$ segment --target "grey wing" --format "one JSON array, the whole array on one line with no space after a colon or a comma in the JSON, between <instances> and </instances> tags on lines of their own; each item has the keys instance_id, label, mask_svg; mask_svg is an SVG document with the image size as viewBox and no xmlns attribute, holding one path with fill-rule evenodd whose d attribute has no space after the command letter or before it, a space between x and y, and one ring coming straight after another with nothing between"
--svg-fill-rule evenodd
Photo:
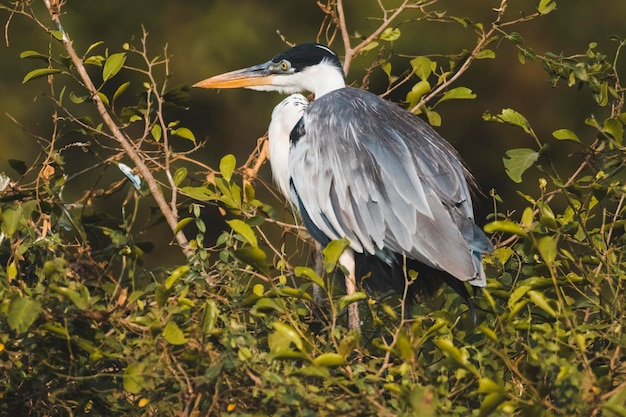
<instances>
[{"instance_id":1,"label":"grey wing","mask_svg":"<svg viewBox=\"0 0 626 417\"><path fill-rule=\"evenodd\" d=\"M391 252L399 253L446 272L462 280L476 280L475 285L483 285L484 276L480 262L480 252L488 252L491 244L474 224L470 195L463 166L452 147L423 122L412 115L372 94L356 89L348 88L332 92L311 103L304 116L304 135L291 147L289 168L293 190L301 210L311 223L329 239L347 237L353 250L385 257Z\"/></svg>"}]
</instances>

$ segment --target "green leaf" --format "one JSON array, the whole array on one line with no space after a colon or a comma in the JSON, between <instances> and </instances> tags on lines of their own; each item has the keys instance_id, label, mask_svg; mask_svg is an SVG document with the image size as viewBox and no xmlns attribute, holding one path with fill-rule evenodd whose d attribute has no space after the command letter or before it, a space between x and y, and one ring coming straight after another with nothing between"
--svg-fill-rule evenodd
<instances>
[{"instance_id":1,"label":"green leaf","mask_svg":"<svg viewBox=\"0 0 626 417\"><path fill-rule=\"evenodd\" d=\"M17 296L10 301L7 314L7 321L11 329L18 333L22 333L29 329L30 327L39 316L42 309L40 302L28 298L24 298Z\"/></svg>"},{"instance_id":2,"label":"green leaf","mask_svg":"<svg viewBox=\"0 0 626 417\"><path fill-rule=\"evenodd\" d=\"M390 61L387 61L382 64L381 63L381 68L385 74L389 77L391 77L392 65Z\"/></svg>"},{"instance_id":3,"label":"green leaf","mask_svg":"<svg viewBox=\"0 0 626 417\"><path fill-rule=\"evenodd\" d=\"M526 236L527 232L518 224L514 222L507 220L499 220L486 224L484 227L485 232L490 233L500 232L509 233L521 236Z\"/></svg>"},{"instance_id":4,"label":"green leaf","mask_svg":"<svg viewBox=\"0 0 626 417\"><path fill-rule=\"evenodd\" d=\"M368 298L366 293L361 291L359 291L349 295L343 296L339 299L339 306L341 310L345 309L348 305L356 302L365 300Z\"/></svg>"},{"instance_id":5,"label":"green leaf","mask_svg":"<svg viewBox=\"0 0 626 417\"><path fill-rule=\"evenodd\" d=\"M62 31L58 30L51 30L50 33L54 38L60 41L63 41L64 37L64 33Z\"/></svg>"},{"instance_id":6,"label":"green leaf","mask_svg":"<svg viewBox=\"0 0 626 417\"><path fill-rule=\"evenodd\" d=\"M141 363L137 364L132 364L128 365L124 371L123 378L123 386L125 390L132 394L136 394L146 387L146 381L143 375L144 373L144 365Z\"/></svg>"},{"instance_id":7,"label":"green leaf","mask_svg":"<svg viewBox=\"0 0 626 417\"><path fill-rule=\"evenodd\" d=\"M257 300L254 306L254 310L261 311L267 311L272 310L282 314L285 313L285 305L280 299L263 297Z\"/></svg>"},{"instance_id":8,"label":"green leaf","mask_svg":"<svg viewBox=\"0 0 626 417\"><path fill-rule=\"evenodd\" d=\"M223 157L220 162L219 168L221 173L223 177L226 181L230 182L233 173L236 165L236 159L234 155L228 154Z\"/></svg>"},{"instance_id":9,"label":"green leaf","mask_svg":"<svg viewBox=\"0 0 626 417\"><path fill-rule=\"evenodd\" d=\"M542 258L547 265L550 266L553 264L556 258L557 250L557 244L555 240L550 236L543 236L537 243L537 248Z\"/></svg>"},{"instance_id":10,"label":"green leaf","mask_svg":"<svg viewBox=\"0 0 626 417\"><path fill-rule=\"evenodd\" d=\"M40 68L42 69L37 69L32 71L27 74L26 75L22 81L22 85L34 79L55 74L64 73L65 71L60 69L54 68Z\"/></svg>"},{"instance_id":11,"label":"green leaf","mask_svg":"<svg viewBox=\"0 0 626 417\"><path fill-rule=\"evenodd\" d=\"M83 61L85 65L92 65L96 66L101 67L106 60L106 58L100 55L94 55L96 56L92 56L88 57Z\"/></svg>"},{"instance_id":12,"label":"green leaf","mask_svg":"<svg viewBox=\"0 0 626 417\"><path fill-rule=\"evenodd\" d=\"M464 368L472 373L476 376L480 376L480 373L476 367L469 361L467 355L465 350L465 352L455 346L453 340L447 337L438 337L433 339L433 342L446 356L451 358Z\"/></svg>"},{"instance_id":13,"label":"green leaf","mask_svg":"<svg viewBox=\"0 0 626 417\"><path fill-rule=\"evenodd\" d=\"M234 256L241 261L251 266L260 272L266 275L269 274L269 267L267 263L267 254L261 249L255 246L248 246L241 248L234 251Z\"/></svg>"},{"instance_id":14,"label":"green leaf","mask_svg":"<svg viewBox=\"0 0 626 417\"><path fill-rule=\"evenodd\" d=\"M25 58L34 59L39 59L49 63L50 59L50 56L48 55L37 52L38 51L26 50L28 51L24 51L20 54L20 58L25 59Z\"/></svg>"},{"instance_id":15,"label":"green leaf","mask_svg":"<svg viewBox=\"0 0 626 417\"><path fill-rule=\"evenodd\" d=\"M164 329L162 334L167 342L173 345L180 345L185 344L187 340L184 335L183 332L176 323L172 321L168 321Z\"/></svg>"},{"instance_id":16,"label":"green leaf","mask_svg":"<svg viewBox=\"0 0 626 417\"><path fill-rule=\"evenodd\" d=\"M177 224L175 228L174 233L177 233L183 229L187 224L191 223L194 219L193 217L187 217L182 219L177 223Z\"/></svg>"},{"instance_id":17,"label":"green leaf","mask_svg":"<svg viewBox=\"0 0 626 417\"><path fill-rule=\"evenodd\" d=\"M290 326L286 324L281 322L276 321L271 324L274 329L276 334L280 335L282 338L290 343L293 343L301 351L304 347L302 340L296 331Z\"/></svg>"},{"instance_id":18,"label":"green leaf","mask_svg":"<svg viewBox=\"0 0 626 417\"><path fill-rule=\"evenodd\" d=\"M120 95L130 86L130 82L126 82L122 84L121 84L115 92L113 96L113 102L115 102Z\"/></svg>"},{"instance_id":19,"label":"green leaf","mask_svg":"<svg viewBox=\"0 0 626 417\"><path fill-rule=\"evenodd\" d=\"M103 44L104 44L104 41L97 41L89 46L84 55L86 56L88 54L94 49Z\"/></svg>"},{"instance_id":20,"label":"green leaf","mask_svg":"<svg viewBox=\"0 0 626 417\"><path fill-rule=\"evenodd\" d=\"M82 286L79 287L79 291L66 287L52 284L48 286L51 290L69 299L75 304L77 308L83 310L89 306L89 293L86 287Z\"/></svg>"},{"instance_id":21,"label":"green leaf","mask_svg":"<svg viewBox=\"0 0 626 417\"><path fill-rule=\"evenodd\" d=\"M424 95L431 91L431 87L429 82L425 80L421 80L412 87L411 91L407 92L406 101L412 104L416 104L421 98Z\"/></svg>"},{"instance_id":22,"label":"green leaf","mask_svg":"<svg viewBox=\"0 0 626 417\"><path fill-rule=\"evenodd\" d=\"M426 110L426 114L429 124L436 127L441 125L441 116L436 112L427 108Z\"/></svg>"},{"instance_id":23,"label":"green leaf","mask_svg":"<svg viewBox=\"0 0 626 417\"><path fill-rule=\"evenodd\" d=\"M287 297L299 299L309 301L313 301L311 295L302 288L294 288L285 286L277 290L277 294L278 294L282 297Z\"/></svg>"},{"instance_id":24,"label":"green leaf","mask_svg":"<svg viewBox=\"0 0 626 417\"><path fill-rule=\"evenodd\" d=\"M183 187L179 189L180 192L194 199L201 201L211 201L216 199L216 195L213 191L206 187L194 187L188 186L190 187Z\"/></svg>"},{"instance_id":25,"label":"green leaf","mask_svg":"<svg viewBox=\"0 0 626 417\"><path fill-rule=\"evenodd\" d=\"M179 127L181 128L174 129L172 130L172 134L191 141L195 143L196 139L194 135L190 129L183 127Z\"/></svg>"},{"instance_id":26,"label":"green leaf","mask_svg":"<svg viewBox=\"0 0 626 417\"><path fill-rule=\"evenodd\" d=\"M7 266L6 270L6 274L9 282L13 281L17 276L18 274L18 270L15 261L13 261Z\"/></svg>"},{"instance_id":27,"label":"green leaf","mask_svg":"<svg viewBox=\"0 0 626 417\"><path fill-rule=\"evenodd\" d=\"M342 366L347 363L345 358L341 355L337 353L326 353L318 356L312 362L314 366L329 367Z\"/></svg>"},{"instance_id":28,"label":"green leaf","mask_svg":"<svg viewBox=\"0 0 626 417\"><path fill-rule=\"evenodd\" d=\"M610 398L606 402L603 406L603 410L607 412L607 417L622 417L626 417L626 385L622 385L613 391ZM616 414L614 416L610 413Z\"/></svg>"},{"instance_id":29,"label":"green leaf","mask_svg":"<svg viewBox=\"0 0 626 417\"><path fill-rule=\"evenodd\" d=\"M72 90L69 95L71 101L75 104L80 104L82 103L89 98L89 95L79 96L77 96Z\"/></svg>"},{"instance_id":30,"label":"green leaf","mask_svg":"<svg viewBox=\"0 0 626 417\"><path fill-rule=\"evenodd\" d=\"M531 130L530 125L525 117L516 111L510 108L506 108L498 115L494 116L487 112L483 115L483 119L487 121L494 121L521 127L526 133L531 134Z\"/></svg>"},{"instance_id":31,"label":"green leaf","mask_svg":"<svg viewBox=\"0 0 626 417\"><path fill-rule=\"evenodd\" d=\"M493 251L493 255L498 258L498 259L502 265L506 264L506 263L515 253L511 247L507 246L503 246L503 247L498 248Z\"/></svg>"},{"instance_id":32,"label":"green leaf","mask_svg":"<svg viewBox=\"0 0 626 417\"><path fill-rule=\"evenodd\" d=\"M294 269L294 274L299 277L304 277L308 279L320 287L325 289L325 284L323 280L313 269L306 267L299 266Z\"/></svg>"},{"instance_id":33,"label":"green leaf","mask_svg":"<svg viewBox=\"0 0 626 417\"><path fill-rule=\"evenodd\" d=\"M506 152L506 156L503 161L507 175L516 183L522 183L522 174L536 162L539 157L539 153L531 149L525 148L519 148L517 149L513 149Z\"/></svg>"},{"instance_id":34,"label":"green leaf","mask_svg":"<svg viewBox=\"0 0 626 417\"><path fill-rule=\"evenodd\" d=\"M156 142L159 142L161 139L162 133L162 129L160 125L158 124L154 124L151 130L151 134Z\"/></svg>"},{"instance_id":35,"label":"green leaf","mask_svg":"<svg viewBox=\"0 0 626 417\"><path fill-rule=\"evenodd\" d=\"M217 322L217 319L219 315L219 310L214 300L209 300L205 302L201 323L201 327L203 335L210 335Z\"/></svg>"},{"instance_id":36,"label":"green leaf","mask_svg":"<svg viewBox=\"0 0 626 417\"><path fill-rule=\"evenodd\" d=\"M106 81L110 79L116 75L122 68L125 62L126 58L126 53L122 52L123 53L116 53L109 56L106 61L104 65L103 72L103 80Z\"/></svg>"},{"instance_id":37,"label":"green leaf","mask_svg":"<svg viewBox=\"0 0 626 417\"><path fill-rule=\"evenodd\" d=\"M322 251L324 258L325 268L326 272L332 272L336 267L339 261L340 256L342 255L345 249L349 246L349 241L345 238L341 238L343 239L334 240L329 243Z\"/></svg>"},{"instance_id":38,"label":"green leaf","mask_svg":"<svg viewBox=\"0 0 626 417\"><path fill-rule=\"evenodd\" d=\"M494 51L489 49L483 49L485 50L481 50L476 56L475 59L494 59L495 57L496 56Z\"/></svg>"},{"instance_id":39,"label":"green leaf","mask_svg":"<svg viewBox=\"0 0 626 417\"><path fill-rule=\"evenodd\" d=\"M437 104L450 100L457 99L472 99L476 98L476 94L473 93L472 90L466 87L457 87L446 92L443 96L438 102Z\"/></svg>"},{"instance_id":40,"label":"green leaf","mask_svg":"<svg viewBox=\"0 0 626 417\"><path fill-rule=\"evenodd\" d=\"M263 285L261 284L256 284L253 286L253 290L252 293L257 296L260 297L265 293L265 289Z\"/></svg>"},{"instance_id":41,"label":"green leaf","mask_svg":"<svg viewBox=\"0 0 626 417\"><path fill-rule=\"evenodd\" d=\"M491 392L484 397L480 405L480 409L478 417L483 417L491 415L492 413L507 397L506 393L502 390L499 391Z\"/></svg>"},{"instance_id":42,"label":"green leaf","mask_svg":"<svg viewBox=\"0 0 626 417\"><path fill-rule=\"evenodd\" d=\"M387 27L380 36L380 39L386 41L394 41L398 39L401 35L401 32L399 28L393 28Z\"/></svg>"},{"instance_id":43,"label":"green leaf","mask_svg":"<svg viewBox=\"0 0 626 417\"><path fill-rule=\"evenodd\" d=\"M566 129L560 129L555 131L551 134L558 140L567 140L582 144L581 140L578 137L575 133L570 130Z\"/></svg>"},{"instance_id":44,"label":"green leaf","mask_svg":"<svg viewBox=\"0 0 626 417\"><path fill-rule=\"evenodd\" d=\"M237 219L233 219L226 222L231 227L234 232L238 234L248 243L253 246L258 246L257 238L255 233L253 229L246 223L241 220Z\"/></svg>"},{"instance_id":45,"label":"green leaf","mask_svg":"<svg viewBox=\"0 0 626 417\"><path fill-rule=\"evenodd\" d=\"M97 92L97 94L100 99L104 104L108 106L109 105L109 101L107 96L103 93L101 92Z\"/></svg>"},{"instance_id":46,"label":"green leaf","mask_svg":"<svg viewBox=\"0 0 626 417\"><path fill-rule=\"evenodd\" d=\"M179 186L182 181L187 177L188 171L186 167L179 167L175 172L173 176L173 181L176 186Z\"/></svg>"},{"instance_id":47,"label":"green leaf","mask_svg":"<svg viewBox=\"0 0 626 417\"><path fill-rule=\"evenodd\" d=\"M191 268L187 265L182 265L178 267L169 275L164 284L165 289L168 290L172 288L175 283L187 273L190 269Z\"/></svg>"},{"instance_id":48,"label":"green leaf","mask_svg":"<svg viewBox=\"0 0 626 417\"><path fill-rule=\"evenodd\" d=\"M543 293L539 291L533 290L528 291L528 295L530 299L535 305L548 314L553 318L557 318L558 314L550 305L547 299Z\"/></svg>"},{"instance_id":49,"label":"green leaf","mask_svg":"<svg viewBox=\"0 0 626 417\"><path fill-rule=\"evenodd\" d=\"M540 2L537 8L538 11L541 15L545 15L551 12L556 9L557 3L553 0L540 0Z\"/></svg>"},{"instance_id":50,"label":"green leaf","mask_svg":"<svg viewBox=\"0 0 626 417\"><path fill-rule=\"evenodd\" d=\"M528 285L521 285L512 292L507 302L507 306L509 309L513 309L517 302L531 290L531 287Z\"/></svg>"},{"instance_id":51,"label":"green leaf","mask_svg":"<svg viewBox=\"0 0 626 417\"><path fill-rule=\"evenodd\" d=\"M416 75L422 80L426 80L431 74L433 70L437 65L427 57L423 56L419 56L412 59L410 63Z\"/></svg>"},{"instance_id":52,"label":"green leaf","mask_svg":"<svg viewBox=\"0 0 626 417\"><path fill-rule=\"evenodd\" d=\"M604 121L603 126L605 131L610 135L611 135L618 145L622 145L624 131L624 127L622 123L619 119L615 118L609 118Z\"/></svg>"},{"instance_id":53,"label":"green leaf","mask_svg":"<svg viewBox=\"0 0 626 417\"><path fill-rule=\"evenodd\" d=\"M362 48L359 52L359 54L362 53L372 50L378 47L379 43L380 42L374 41L372 41Z\"/></svg>"}]
</instances>

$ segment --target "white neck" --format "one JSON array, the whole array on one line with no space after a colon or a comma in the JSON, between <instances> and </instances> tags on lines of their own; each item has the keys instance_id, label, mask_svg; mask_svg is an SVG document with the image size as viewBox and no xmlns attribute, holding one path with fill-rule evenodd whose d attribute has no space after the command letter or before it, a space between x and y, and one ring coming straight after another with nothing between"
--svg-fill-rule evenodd
<instances>
[{"instance_id":1,"label":"white neck","mask_svg":"<svg viewBox=\"0 0 626 417\"><path fill-rule=\"evenodd\" d=\"M307 68L300 72L284 76L280 75L275 75L271 85L247 87L251 89L263 91L276 91L289 94L306 92L306 91L314 93L315 97L318 98L329 92L346 87L342 72L335 66L327 62L323 61L321 63Z\"/></svg>"},{"instance_id":2,"label":"white neck","mask_svg":"<svg viewBox=\"0 0 626 417\"><path fill-rule=\"evenodd\" d=\"M319 63L320 64L307 68L300 73L301 79L301 85L304 86L307 91L313 92L316 98L318 98L325 94L338 89L345 88L346 86L343 74L333 65L326 62Z\"/></svg>"}]
</instances>

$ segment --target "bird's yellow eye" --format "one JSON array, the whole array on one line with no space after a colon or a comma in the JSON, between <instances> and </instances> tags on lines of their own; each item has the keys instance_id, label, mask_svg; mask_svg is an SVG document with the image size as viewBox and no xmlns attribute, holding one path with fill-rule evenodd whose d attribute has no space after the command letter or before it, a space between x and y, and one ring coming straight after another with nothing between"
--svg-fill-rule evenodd
<instances>
[{"instance_id":1,"label":"bird's yellow eye","mask_svg":"<svg viewBox=\"0 0 626 417\"><path fill-rule=\"evenodd\" d=\"M285 60L284 60L280 62L280 68L282 71L286 71L290 69L290 65L291 66L289 62Z\"/></svg>"}]
</instances>

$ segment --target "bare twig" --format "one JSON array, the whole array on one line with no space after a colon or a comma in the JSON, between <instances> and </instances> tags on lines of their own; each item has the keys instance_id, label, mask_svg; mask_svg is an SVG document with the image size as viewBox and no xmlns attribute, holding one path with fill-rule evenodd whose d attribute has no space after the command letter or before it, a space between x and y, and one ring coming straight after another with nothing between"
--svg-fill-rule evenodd
<instances>
[{"instance_id":1,"label":"bare twig","mask_svg":"<svg viewBox=\"0 0 626 417\"><path fill-rule=\"evenodd\" d=\"M343 67L346 74L349 72L351 61L361 50L382 34L409 5L409 0L404 0L402 4L395 9L390 15L383 9L384 15L383 20L377 29L372 32L369 36L354 47L350 46L350 37L346 22L343 4L343 0L337 0L337 11L339 22L339 26L345 51L345 55Z\"/></svg>"},{"instance_id":2,"label":"bare twig","mask_svg":"<svg viewBox=\"0 0 626 417\"><path fill-rule=\"evenodd\" d=\"M81 81L87 89L104 123L110 131L114 140L118 143L133 162L146 182L151 193L172 231L176 230L178 219L176 212L170 207L154 177L145 162L144 155L133 145L132 140L125 135L116 123L98 94L98 90L93 83L81 59L77 54L68 35L64 30L59 19L59 5L58 0L44 0L53 22L61 34L61 41L77 71ZM193 252L183 231L179 231L174 235L185 256L191 256Z\"/></svg>"}]
</instances>

